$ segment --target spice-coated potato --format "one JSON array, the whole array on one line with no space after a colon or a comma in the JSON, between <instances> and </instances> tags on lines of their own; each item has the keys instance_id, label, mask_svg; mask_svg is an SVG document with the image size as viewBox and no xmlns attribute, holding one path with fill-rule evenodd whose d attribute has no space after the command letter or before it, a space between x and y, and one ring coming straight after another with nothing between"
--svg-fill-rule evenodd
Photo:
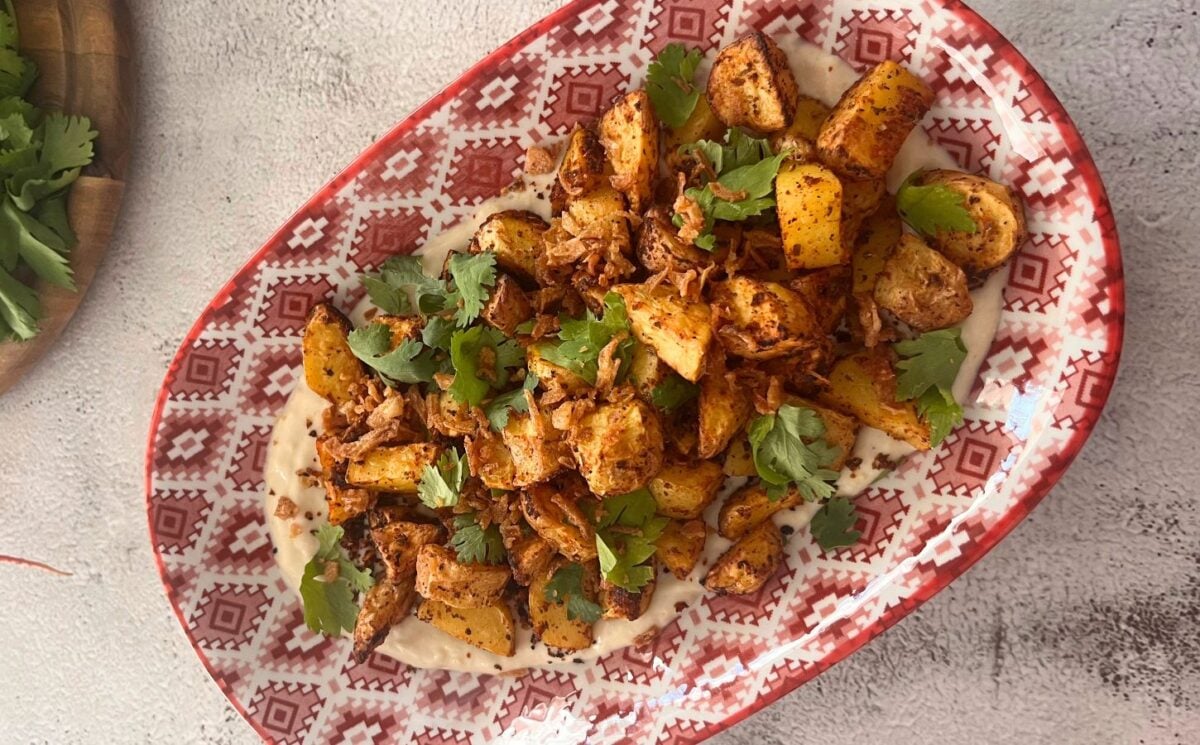
<instances>
[{"instance_id":1,"label":"spice-coated potato","mask_svg":"<svg viewBox=\"0 0 1200 745\"><path fill-rule=\"evenodd\" d=\"M828 375L829 387L818 397L821 403L855 417L866 425L883 431L897 439L903 440L919 450L930 450L930 427L918 414L912 401L899 402L895 400L895 379L891 364L887 357L869 352L861 352L838 361Z\"/></svg>"},{"instance_id":2,"label":"spice-coated potato","mask_svg":"<svg viewBox=\"0 0 1200 745\"><path fill-rule=\"evenodd\" d=\"M563 555L575 561L584 561L597 557L595 534L591 522L572 496L549 484L535 484L522 491L520 506L524 517L533 530Z\"/></svg>"},{"instance_id":3,"label":"spice-coated potato","mask_svg":"<svg viewBox=\"0 0 1200 745\"><path fill-rule=\"evenodd\" d=\"M489 606L499 601L510 577L510 571L507 566L476 563L466 564L459 562L456 553L451 549L441 545L427 544L421 546L417 554L416 571L416 590L422 597L440 601L456 608L475 608Z\"/></svg>"},{"instance_id":4,"label":"spice-coated potato","mask_svg":"<svg viewBox=\"0 0 1200 745\"><path fill-rule=\"evenodd\" d=\"M510 275L503 273L498 273L495 284L481 314L483 320L510 337L515 336L517 327L533 317L533 307L527 295Z\"/></svg>"},{"instance_id":5,"label":"spice-coated potato","mask_svg":"<svg viewBox=\"0 0 1200 745\"><path fill-rule=\"evenodd\" d=\"M744 277L736 277L712 284L712 306L717 319L717 336L728 353L738 356L753 359L772 359L817 348L824 342L825 334L818 319L801 296L784 286L777 283Z\"/></svg>"},{"instance_id":6,"label":"spice-coated potato","mask_svg":"<svg viewBox=\"0 0 1200 745\"><path fill-rule=\"evenodd\" d=\"M500 434L511 456L515 472L513 481L516 486L524 486L545 481L560 471L571 457L565 443L558 439L559 433L553 431L548 421L535 419L529 414L510 412L508 423Z\"/></svg>"},{"instance_id":7,"label":"spice-coated potato","mask_svg":"<svg viewBox=\"0 0 1200 745\"><path fill-rule=\"evenodd\" d=\"M694 462L682 461L669 462L649 481L648 488L655 499L658 514L672 518L687 519L698 517L715 498L725 479L721 466L716 462L703 460Z\"/></svg>"},{"instance_id":8,"label":"spice-coated potato","mask_svg":"<svg viewBox=\"0 0 1200 745\"><path fill-rule=\"evenodd\" d=\"M353 655L356 662L361 663L365 661L372 651L384 641L392 626L402 621L408 616L417 597L413 583L413 578L409 577L401 581L380 581L373 585L366 593L353 630Z\"/></svg>"},{"instance_id":9,"label":"spice-coated potato","mask_svg":"<svg viewBox=\"0 0 1200 745\"><path fill-rule=\"evenodd\" d=\"M555 547L535 532L533 532L510 541L505 541L506 553L514 581L523 586L528 586L536 575L543 573L556 554Z\"/></svg>"},{"instance_id":10,"label":"spice-coated potato","mask_svg":"<svg viewBox=\"0 0 1200 745\"><path fill-rule=\"evenodd\" d=\"M613 170L612 184L626 195L631 209L640 213L649 203L653 185L658 173L659 125L648 95L644 90L636 90L624 95L603 114L599 127L599 136Z\"/></svg>"},{"instance_id":11,"label":"spice-coated potato","mask_svg":"<svg viewBox=\"0 0 1200 745\"><path fill-rule=\"evenodd\" d=\"M721 141L725 135L726 127L716 116L712 110L705 96L700 96L692 113L684 124L680 128L666 131L664 151L669 162L674 162L678 150L681 146L702 140Z\"/></svg>"},{"instance_id":12,"label":"spice-coated potato","mask_svg":"<svg viewBox=\"0 0 1200 745\"><path fill-rule=\"evenodd\" d=\"M558 570L569 563L560 559L554 562L531 582L528 596L530 619L535 634L548 647L560 653L577 651L591 646L593 642L593 625L583 620L570 618L566 602L556 602L546 597L546 585ZM595 562L583 563L583 579L582 588L587 599L596 602L599 580Z\"/></svg>"},{"instance_id":13,"label":"spice-coated potato","mask_svg":"<svg viewBox=\"0 0 1200 745\"><path fill-rule=\"evenodd\" d=\"M661 360L690 382L698 381L705 368L712 334L710 310L707 304L685 300L671 288L660 286L651 290L644 285L626 285L613 287L625 302L631 330L638 341L651 347Z\"/></svg>"},{"instance_id":14,"label":"spice-coated potato","mask_svg":"<svg viewBox=\"0 0 1200 745\"><path fill-rule=\"evenodd\" d=\"M723 364L714 367L701 379L698 400L698 453L701 458L712 458L718 455L742 429L749 417L752 407L751 401L741 389L731 384L726 376Z\"/></svg>"},{"instance_id":15,"label":"spice-coated potato","mask_svg":"<svg viewBox=\"0 0 1200 745\"><path fill-rule=\"evenodd\" d=\"M652 577L650 581L638 591L631 591L603 580L600 585L599 598L603 618L614 619L635 620L643 614L651 603L656 584L656 578ZM651 562L653 566L657 572L657 563Z\"/></svg>"},{"instance_id":16,"label":"spice-coated potato","mask_svg":"<svg viewBox=\"0 0 1200 745\"><path fill-rule=\"evenodd\" d=\"M966 275L960 268L912 234L905 234L891 253L877 279L874 291L874 300L878 306L889 311L897 318L918 331L930 331L950 327L962 321L972 312L973 304L968 288Z\"/></svg>"},{"instance_id":17,"label":"spice-coated potato","mask_svg":"<svg viewBox=\"0 0 1200 745\"><path fill-rule=\"evenodd\" d=\"M491 251L495 254L497 263L501 268L526 280L534 279L536 259L541 252L541 236L550 227L541 217L532 212L517 210L507 210L490 215L476 231L470 246L471 253Z\"/></svg>"},{"instance_id":18,"label":"spice-coated potato","mask_svg":"<svg viewBox=\"0 0 1200 745\"><path fill-rule=\"evenodd\" d=\"M441 544L445 539L445 532L440 525L399 520L385 520L377 520L371 527L370 534L380 558L386 569L387 576L390 581L399 581L406 578L411 579L415 574L418 554L422 546L429 544Z\"/></svg>"},{"instance_id":19,"label":"spice-coated potato","mask_svg":"<svg viewBox=\"0 0 1200 745\"><path fill-rule=\"evenodd\" d=\"M984 177L948 170L931 170L921 175L916 182L920 185L940 184L961 194L964 198L964 205L975 223L976 231L972 233L960 231L941 231L927 240L931 246L939 251L969 274L978 275L998 267L1020 248L1026 237L1026 228L1024 210L1020 198L1009 188Z\"/></svg>"},{"instance_id":20,"label":"spice-coated potato","mask_svg":"<svg viewBox=\"0 0 1200 745\"><path fill-rule=\"evenodd\" d=\"M671 520L656 541L656 556L671 573L679 579L686 579L698 562L703 552L707 536L707 526L703 519L699 518L685 521Z\"/></svg>"},{"instance_id":21,"label":"spice-coated potato","mask_svg":"<svg viewBox=\"0 0 1200 745\"><path fill-rule=\"evenodd\" d=\"M605 152L600 140L595 133L588 129L577 126L569 135L563 158L558 171L558 182L569 197L579 196L600 185L604 180L606 164Z\"/></svg>"},{"instance_id":22,"label":"spice-coated potato","mask_svg":"<svg viewBox=\"0 0 1200 745\"><path fill-rule=\"evenodd\" d=\"M843 186L837 176L829 169L817 163L785 163L776 177L776 200L786 262L789 269L796 270L822 268L846 263L850 257L842 237Z\"/></svg>"},{"instance_id":23,"label":"spice-coated potato","mask_svg":"<svg viewBox=\"0 0 1200 745\"><path fill-rule=\"evenodd\" d=\"M374 491L405 493L415 494L425 466L435 464L443 449L436 444L427 442L377 448L367 453L361 460L352 462L347 466L346 479L351 485L358 486Z\"/></svg>"},{"instance_id":24,"label":"spice-coated potato","mask_svg":"<svg viewBox=\"0 0 1200 745\"><path fill-rule=\"evenodd\" d=\"M731 594L750 594L761 588L780 566L783 554L783 539L779 527L769 520L753 528L734 543L711 567L704 580L704 585L708 590Z\"/></svg>"},{"instance_id":25,"label":"spice-coated potato","mask_svg":"<svg viewBox=\"0 0 1200 745\"><path fill-rule=\"evenodd\" d=\"M304 373L308 387L331 403L338 404L352 400L351 388L367 379L366 369L350 349L347 339L352 327L347 318L329 303L317 303L309 312L304 331L302 343Z\"/></svg>"},{"instance_id":26,"label":"spice-coated potato","mask_svg":"<svg viewBox=\"0 0 1200 745\"><path fill-rule=\"evenodd\" d=\"M486 651L502 656L512 656L515 650L516 630L513 614L507 603L500 601L484 607L460 608L435 600L427 599L418 607L417 618L451 636Z\"/></svg>"},{"instance_id":27,"label":"spice-coated potato","mask_svg":"<svg viewBox=\"0 0 1200 745\"><path fill-rule=\"evenodd\" d=\"M771 133L784 129L792 122L800 95L797 84L785 54L771 38L755 31L734 42L721 50L714 62L709 76L706 93L708 102L717 118L729 127L740 126L762 133Z\"/></svg>"},{"instance_id":28,"label":"spice-coated potato","mask_svg":"<svg viewBox=\"0 0 1200 745\"><path fill-rule=\"evenodd\" d=\"M660 470L663 461L664 443L661 423L656 411L648 404L637 397L623 401L603 404L580 419L567 434L580 473L586 480L591 491L602 496L627 493L642 487Z\"/></svg>"},{"instance_id":29,"label":"spice-coated potato","mask_svg":"<svg viewBox=\"0 0 1200 745\"><path fill-rule=\"evenodd\" d=\"M831 109L818 100L801 95L791 124L785 129L774 134L771 138L772 147L776 153L790 151L789 159L798 162L807 162L815 159L815 143L823 123Z\"/></svg>"}]
</instances>

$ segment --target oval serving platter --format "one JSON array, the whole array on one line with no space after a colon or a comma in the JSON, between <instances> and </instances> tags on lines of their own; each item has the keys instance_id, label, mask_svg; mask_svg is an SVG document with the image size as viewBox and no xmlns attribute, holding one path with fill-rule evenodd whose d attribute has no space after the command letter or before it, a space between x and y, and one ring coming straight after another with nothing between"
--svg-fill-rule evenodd
<instances>
[{"instance_id":1,"label":"oval serving platter","mask_svg":"<svg viewBox=\"0 0 1200 745\"><path fill-rule=\"evenodd\" d=\"M1116 230L1099 175L1076 129L1052 92L1015 48L979 16L955 0L871 0L850 6L830 0L578 0L547 17L483 60L365 151L296 213L225 286L197 320L168 370L153 416L147 458L147 507L151 536L170 603L205 666L233 704L264 739L274 742L409 741L428 743L553 742L696 742L722 730L822 672L895 623L962 573L1007 534L1048 492L1083 445L1100 414L1116 374L1123 329L1123 280ZM936 450L911 459L856 499L863 536L855 546L822 553L804 532L792 536L785 565L755 596L705 597L684 611L647 649L614 651L584 671L533 670L518 678L414 669L377 654L359 667L350 662L350 641L325 639L306 630L299 601L276 569L263 511L263 462L274 419L300 377L300 334L309 305L325 299L350 308L363 296L358 276L395 252L408 252L459 221L519 175L526 146L565 134L575 121L597 115L614 94L637 83L651 57L672 40L711 51L752 28L776 36L795 34L862 69L888 57L901 61L932 85L938 98L923 127L963 168L1015 186L1026 202L1031 238L1009 265L1001 324L966 405L966 421Z\"/></svg>"}]
</instances>

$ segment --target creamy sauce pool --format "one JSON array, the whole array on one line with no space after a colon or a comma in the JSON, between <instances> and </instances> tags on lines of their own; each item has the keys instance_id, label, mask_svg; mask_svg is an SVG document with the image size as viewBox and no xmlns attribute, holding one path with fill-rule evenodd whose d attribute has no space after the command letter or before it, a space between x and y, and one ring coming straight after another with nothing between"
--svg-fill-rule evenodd
<instances>
[{"instance_id":1,"label":"creamy sauce pool","mask_svg":"<svg viewBox=\"0 0 1200 745\"><path fill-rule=\"evenodd\" d=\"M596 624L594 646L561 659L553 657L544 646L534 643L529 628L519 628L515 656L503 658L463 643L412 617L394 626L378 651L417 667L489 673L532 667L576 666L614 650L629 646L642 633L668 625L679 613L676 608L696 603L704 591L699 582L709 567L731 544L712 531L704 555L689 579L681 580L666 572L660 574L649 609L636 621L602 620ZM301 380L276 423L264 470L268 494L264 504L278 563L287 583L296 590L305 564L317 549L317 540L310 532L326 520L323 489L307 485L298 473L318 467L314 446L325 402ZM475 217L441 233L416 252L423 256L427 272L438 273L448 250L465 248L478 225L491 214L508 209L527 209L548 218L551 175L527 179L527 188L491 199L479 209ZM956 397L965 404L968 391L998 326L1004 273L998 272L972 294L975 310L962 326L962 339L969 352L953 387ZM799 40L782 41L802 92L832 105L857 78L855 71L839 59ZM862 465L854 471L844 471L836 484L839 495L855 496L883 473L872 464L880 453L895 462L912 453L914 449L876 429L862 427L853 453ZM955 162L918 130L909 137L887 178L893 192L908 174L920 168L955 168ZM819 506L807 503L777 516L778 523L803 531ZM273 514L280 496L287 496L299 507L297 519L280 519ZM720 497L705 514L710 527L715 526ZM742 485L746 479L729 479L721 497ZM368 304L363 302L350 317L360 323Z\"/></svg>"}]
</instances>

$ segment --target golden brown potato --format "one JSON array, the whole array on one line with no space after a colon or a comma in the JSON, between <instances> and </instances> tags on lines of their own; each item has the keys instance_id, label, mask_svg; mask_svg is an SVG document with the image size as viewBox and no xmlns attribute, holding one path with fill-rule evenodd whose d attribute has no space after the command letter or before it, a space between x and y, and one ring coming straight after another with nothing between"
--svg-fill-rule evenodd
<instances>
[{"instance_id":1,"label":"golden brown potato","mask_svg":"<svg viewBox=\"0 0 1200 745\"><path fill-rule=\"evenodd\" d=\"M646 401L652 403L652 396L654 389L673 373L649 346L642 344L637 344L634 349L629 370L629 380L635 387L639 395Z\"/></svg>"},{"instance_id":2,"label":"golden brown potato","mask_svg":"<svg viewBox=\"0 0 1200 745\"><path fill-rule=\"evenodd\" d=\"M895 199L891 194L885 194L875 212L866 218L861 226L856 240L852 261L853 286L852 293L857 296L873 297L876 280L892 251L903 233L902 223L895 208Z\"/></svg>"},{"instance_id":3,"label":"golden brown potato","mask_svg":"<svg viewBox=\"0 0 1200 745\"><path fill-rule=\"evenodd\" d=\"M701 458L712 458L718 455L742 429L749 417L753 404L739 388L731 384L725 374L724 364L721 360L701 379L698 401L698 453Z\"/></svg>"},{"instance_id":4,"label":"golden brown potato","mask_svg":"<svg viewBox=\"0 0 1200 745\"><path fill-rule=\"evenodd\" d=\"M753 454L747 437L741 436L733 439L726 452L723 464L723 471L726 476L733 477L750 477L758 475L753 460Z\"/></svg>"},{"instance_id":5,"label":"golden brown potato","mask_svg":"<svg viewBox=\"0 0 1200 745\"><path fill-rule=\"evenodd\" d=\"M660 286L652 290L643 285L626 284L612 287L625 301L631 330L638 341L651 347L660 359L691 383L698 381L705 368L712 331L709 308L706 304L685 300L669 287Z\"/></svg>"},{"instance_id":6,"label":"golden brown potato","mask_svg":"<svg viewBox=\"0 0 1200 745\"><path fill-rule=\"evenodd\" d=\"M440 601L456 608L486 607L499 602L510 575L509 567L502 565L476 564L463 564L458 561L456 553L451 549L441 545L425 544L418 549L416 564L416 590L422 597Z\"/></svg>"},{"instance_id":7,"label":"golden brown potato","mask_svg":"<svg viewBox=\"0 0 1200 745\"><path fill-rule=\"evenodd\" d=\"M841 235L842 224L843 186L835 174L824 166L814 163L785 163L776 176L776 200L785 257L788 268L794 270L822 268L846 263L850 258Z\"/></svg>"},{"instance_id":8,"label":"golden brown potato","mask_svg":"<svg viewBox=\"0 0 1200 745\"><path fill-rule=\"evenodd\" d=\"M400 582L385 581L377 582L366 593L353 630L353 657L357 663L365 662L371 652L385 640L392 626L404 620L409 614L416 598L412 577Z\"/></svg>"},{"instance_id":9,"label":"golden brown potato","mask_svg":"<svg viewBox=\"0 0 1200 745\"><path fill-rule=\"evenodd\" d=\"M760 483L752 483L739 489L728 497L722 505L718 517L718 531L721 536L733 540L739 539L777 513L803 503L804 499L800 492L792 487L780 499L772 501L767 495L765 486Z\"/></svg>"},{"instance_id":10,"label":"golden brown potato","mask_svg":"<svg viewBox=\"0 0 1200 745\"><path fill-rule=\"evenodd\" d=\"M846 180L841 183L843 188L841 216L842 220L842 240L848 245L853 245L863 221L877 210L887 192L885 181L881 179L857 181Z\"/></svg>"},{"instance_id":11,"label":"golden brown potato","mask_svg":"<svg viewBox=\"0 0 1200 745\"><path fill-rule=\"evenodd\" d=\"M740 126L762 133L771 133L786 128L793 120L800 94L786 55L771 38L755 30L721 50L714 62L709 76L706 93L708 102L718 119L728 126Z\"/></svg>"},{"instance_id":12,"label":"golden brown potato","mask_svg":"<svg viewBox=\"0 0 1200 745\"><path fill-rule=\"evenodd\" d=\"M656 541L656 556L671 573L679 579L686 579L698 562L703 552L707 535L707 526L702 518L685 521L670 521Z\"/></svg>"},{"instance_id":13,"label":"golden brown potato","mask_svg":"<svg viewBox=\"0 0 1200 745\"><path fill-rule=\"evenodd\" d=\"M545 420L535 420L531 415L511 412L507 424L501 434L503 442L510 452L514 470L514 484L519 487L547 480L562 469L564 462L570 462L570 454L565 443L558 439L559 435Z\"/></svg>"},{"instance_id":14,"label":"golden brown potato","mask_svg":"<svg viewBox=\"0 0 1200 745\"><path fill-rule=\"evenodd\" d=\"M470 406L463 402L458 401L452 394L444 391L433 395L428 400L432 402L427 411L427 421L430 430L448 437L464 437L473 433L478 429L478 422L472 412Z\"/></svg>"},{"instance_id":15,"label":"golden brown potato","mask_svg":"<svg viewBox=\"0 0 1200 745\"><path fill-rule=\"evenodd\" d=\"M918 331L930 331L952 326L962 321L972 312L973 304L968 288L965 272L913 234L904 234L892 252L878 276L874 292L874 300L878 306L891 312L894 316Z\"/></svg>"},{"instance_id":16,"label":"golden brown potato","mask_svg":"<svg viewBox=\"0 0 1200 745\"><path fill-rule=\"evenodd\" d=\"M518 326L533 317L534 312L531 302L526 294L512 277L503 273L498 273L494 287L481 315L483 320L501 331L507 336L514 337Z\"/></svg>"},{"instance_id":17,"label":"golden brown potato","mask_svg":"<svg viewBox=\"0 0 1200 745\"><path fill-rule=\"evenodd\" d=\"M586 480L591 491L601 496L627 493L644 486L662 467L664 447L662 427L656 411L647 403L637 398L632 398L622 401L602 404L579 420L566 435L575 457L579 472Z\"/></svg>"},{"instance_id":18,"label":"golden brown potato","mask_svg":"<svg viewBox=\"0 0 1200 745\"><path fill-rule=\"evenodd\" d=\"M516 471L512 454L500 436L488 430L465 439L465 449L471 473L479 478L488 489L512 490L516 488Z\"/></svg>"},{"instance_id":19,"label":"golden brown potato","mask_svg":"<svg viewBox=\"0 0 1200 745\"><path fill-rule=\"evenodd\" d=\"M930 450L930 428L919 416L912 401L896 402L895 397L895 380L890 361L887 357L869 352L861 352L837 361L829 375L829 387L818 397L821 403L857 418L864 424L881 430L897 439L903 440L919 450Z\"/></svg>"},{"instance_id":20,"label":"golden brown potato","mask_svg":"<svg viewBox=\"0 0 1200 745\"><path fill-rule=\"evenodd\" d=\"M916 183L920 185L941 184L964 196L964 204L976 226L975 233L956 231L940 231L934 236L927 238L928 243L968 273L974 275L982 274L1001 265L1023 244L1026 234L1024 210L1020 198L1009 188L984 177L948 170L931 170L921 175Z\"/></svg>"},{"instance_id":21,"label":"golden brown potato","mask_svg":"<svg viewBox=\"0 0 1200 745\"><path fill-rule=\"evenodd\" d=\"M566 368L547 360L543 355L543 344L533 344L526 349L526 362L529 372L538 378L540 386L546 390L560 388L572 397L584 395L591 389L591 385L583 378Z\"/></svg>"},{"instance_id":22,"label":"golden brown potato","mask_svg":"<svg viewBox=\"0 0 1200 745\"><path fill-rule=\"evenodd\" d=\"M712 285L711 293L718 338L729 353L751 359L771 359L812 350L823 345L825 335L820 323L801 296L780 284L746 277L735 277Z\"/></svg>"},{"instance_id":23,"label":"golden brown potato","mask_svg":"<svg viewBox=\"0 0 1200 745\"><path fill-rule=\"evenodd\" d=\"M593 642L593 625L583 620L569 618L567 602L556 602L547 598L545 588L556 572L567 563L560 559L551 563L545 572L535 577L529 588L528 598L530 619L535 634L547 647L560 653L577 651L591 646ZM595 602L597 598L598 574L595 562L583 563L583 591L588 600Z\"/></svg>"},{"instance_id":24,"label":"golden brown potato","mask_svg":"<svg viewBox=\"0 0 1200 745\"><path fill-rule=\"evenodd\" d=\"M525 519L534 531L565 556L578 563L597 557L595 533L590 520L572 497L554 486L546 484L535 484L522 491L520 506Z\"/></svg>"},{"instance_id":25,"label":"golden brown potato","mask_svg":"<svg viewBox=\"0 0 1200 745\"><path fill-rule=\"evenodd\" d=\"M849 179L862 180L885 177L904 141L932 104L933 94L926 84L896 62L884 61L865 73L841 98L822 126L817 142L818 155L824 163Z\"/></svg>"},{"instance_id":26,"label":"golden brown potato","mask_svg":"<svg viewBox=\"0 0 1200 745\"><path fill-rule=\"evenodd\" d=\"M614 619L635 620L643 614L651 603L656 584L656 578L652 578L640 591L630 591L601 579L599 598L603 618ZM653 564L657 574L657 563Z\"/></svg>"},{"instance_id":27,"label":"golden brown potato","mask_svg":"<svg viewBox=\"0 0 1200 745\"><path fill-rule=\"evenodd\" d=\"M562 161L558 171L558 182L569 197L580 196L601 184L604 180L606 164L606 155L599 138L591 130L576 126L569 136Z\"/></svg>"},{"instance_id":28,"label":"golden brown potato","mask_svg":"<svg viewBox=\"0 0 1200 745\"><path fill-rule=\"evenodd\" d=\"M485 607L459 608L432 599L423 601L417 612L418 618L451 636L486 651L505 657L512 656L515 650L516 630L512 611L505 602L499 601Z\"/></svg>"},{"instance_id":29,"label":"golden brown potato","mask_svg":"<svg viewBox=\"0 0 1200 745\"><path fill-rule=\"evenodd\" d=\"M722 141L727 128L714 114L705 96L700 96L692 113L684 124L678 129L666 131L664 149L669 163L674 163L678 149L683 145L690 144L700 140Z\"/></svg>"},{"instance_id":30,"label":"golden brown potato","mask_svg":"<svg viewBox=\"0 0 1200 745\"><path fill-rule=\"evenodd\" d=\"M556 548L535 532L504 543L514 582L527 587L534 578L544 572L556 554Z\"/></svg>"},{"instance_id":31,"label":"golden brown potato","mask_svg":"<svg viewBox=\"0 0 1200 745\"><path fill-rule=\"evenodd\" d=\"M331 403L338 404L352 400L351 387L366 381L367 370L350 349L347 339L352 327L347 318L329 303L318 303L310 309L304 331L302 345L304 374L308 387Z\"/></svg>"},{"instance_id":32,"label":"golden brown potato","mask_svg":"<svg viewBox=\"0 0 1200 745\"><path fill-rule=\"evenodd\" d=\"M851 288L851 272L847 266L838 266L809 272L795 277L788 282L787 286L803 298L818 320L823 331L827 334L833 333L840 325L846 310Z\"/></svg>"},{"instance_id":33,"label":"golden brown potato","mask_svg":"<svg viewBox=\"0 0 1200 745\"><path fill-rule=\"evenodd\" d=\"M711 591L732 594L748 594L758 591L777 570L783 557L783 539L778 526L768 520L751 529L731 546L710 569L704 580L704 586Z\"/></svg>"},{"instance_id":34,"label":"golden brown potato","mask_svg":"<svg viewBox=\"0 0 1200 745\"><path fill-rule=\"evenodd\" d=\"M375 504L378 495L366 489L351 486L345 479L346 463L336 458L332 448L337 438L329 434L324 434L316 439L315 448L322 471L321 482L326 492L325 496L328 520L333 525L339 525L364 513Z\"/></svg>"},{"instance_id":35,"label":"golden brown potato","mask_svg":"<svg viewBox=\"0 0 1200 745\"><path fill-rule=\"evenodd\" d=\"M725 478L720 465L712 461L703 460L694 462L680 461L669 462L652 478L647 486L656 501L658 514L672 518L687 519L699 517L713 500L723 484Z\"/></svg>"},{"instance_id":36,"label":"golden brown potato","mask_svg":"<svg viewBox=\"0 0 1200 745\"><path fill-rule=\"evenodd\" d=\"M712 264L714 259L712 254L680 239L671 221L670 211L660 207L655 207L645 213L639 233L636 248L636 254L643 267L651 274L661 272L669 267L682 271L690 269L700 270Z\"/></svg>"},{"instance_id":37,"label":"golden brown potato","mask_svg":"<svg viewBox=\"0 0 1200 745\"><path fill-rule=\"evenodd\" d=\"M815 144L822 124L830 112L830 108L818 100L801 94L798 101L795 114L790 125L785 129L776 133L770 138L775 153L790 151L790 161L805 162L814 160L816 156Z\"/></svg>"},{"instance_id":38,"label":"golden brown potato","mask_svg":"<svg viewBox=\"0 0 1200 745\"><path fill-rule=\"evenodd\" d=\"M418 485L425 466L435 464L442 450L437 444L427 442L388 447L379 447L369 452L359 461L352 462L347 466L346 479L350 484L374 491L405 493L413 494L417 492Z\"/></svg>"},{"instance_id":39,"label":"golden brown potato","mask_svg":"<svg viewBox=\"0 0 1200 745\"><path fill-rule=\"evenodd\" d=\"M640 213L649 203L653 185L658 173L659 125L648 95L644 90L636 90L625 94L604 113L599 123L599 136L613 170L611 181L614 187L627 196L631 210Z\"/></svg>"},{"instance_id":40,"label":"golden brown potato","mask_svg":"<svg viewBox=\"0 0 1200 745\"><path fill-rule=\"evenodd\" d=\"M440 525L399 520L382 519L373 521L370 532L372 540L385 567L388 580L395 582L411 578L415 575L418 552L422 546L429 544L439 544L445 541L445 533Z\"/></svg>"},{"instance_id":41,"label":"golden brown potato","mask_svg":"<svg viewBox=\"0 0 1200 745\"><path fill-rule=\"evenodd\" d=\"M490 215L477 229L470 245L471 254L489 251L495 252L497 264L504 270L527 280L535 278L536 260L541 251L541 236L550 227L541 217L532 212L517 210L507 210Z\"/></svg>"}]
</instances>

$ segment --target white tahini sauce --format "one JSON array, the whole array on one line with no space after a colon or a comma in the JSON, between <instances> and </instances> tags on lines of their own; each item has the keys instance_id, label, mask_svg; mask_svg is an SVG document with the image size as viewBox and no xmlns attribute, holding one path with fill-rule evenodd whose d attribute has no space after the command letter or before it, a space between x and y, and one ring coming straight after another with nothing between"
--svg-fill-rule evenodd
<instances>
[{"instance_id":1,"label":"white tahini sauce","mask_svg":"<svg viewBox=\"0 0 1200 745\"><path fill-rule=\"evenodd\" d=\"M596 624L594 646L561 659L552 657L542 645L533 643L529 629L519 627L515 655L506 659L465 644L412 617L395 626L378 650L413 666L486 673L540 666L574 666L630 644L642 633L668 625L678 613L676 608L696 602L704 591L698 581L729 544L714 531L710 534L702 560L688 580L678 580L668 573L660 574L649 610L637 621L601 621ZM318 546L311 531L326 520L323 489L308 485L299 473L317 466L314 446L325 402L301 381L277 421L267 457L265 476L268 491L265 508L278 563L289 586L297 588L305 565ZM548 198L552 175L528 180L528 187L485 202L475 217L441 233L418 250L431 274L439 271L447 251L465 248L478 225L489 215L505 209L528 209L549 218ZM997 328L1004 282L1002 273L995 273L982 287L973 292L974 312L961 327L968 354L955 383L955 396L963 402ZM832 106L857 77L853 69L839 59L799 40L781 40L802 91ZM837 484L838 494L855 495L882 474L872 463L880 452L894 462L912 453L913 448L877 430L863 427L853 452L863 464L854 472L844 472ZM889 189L894 191L908 174L920 168L955 168L955 162L918 130L909 137L888 176ZM818 507L813 503L780 514L776 519L798 531L804 528ZM289 497L298 507L298 517L283 520L274 515L279 496ZM705 514L710 526L714 526L721 498ZM729 479L722 496L744 483L744 479ZM361 322L365 303L350 315Z\"/></svg>"}]
</instances>

